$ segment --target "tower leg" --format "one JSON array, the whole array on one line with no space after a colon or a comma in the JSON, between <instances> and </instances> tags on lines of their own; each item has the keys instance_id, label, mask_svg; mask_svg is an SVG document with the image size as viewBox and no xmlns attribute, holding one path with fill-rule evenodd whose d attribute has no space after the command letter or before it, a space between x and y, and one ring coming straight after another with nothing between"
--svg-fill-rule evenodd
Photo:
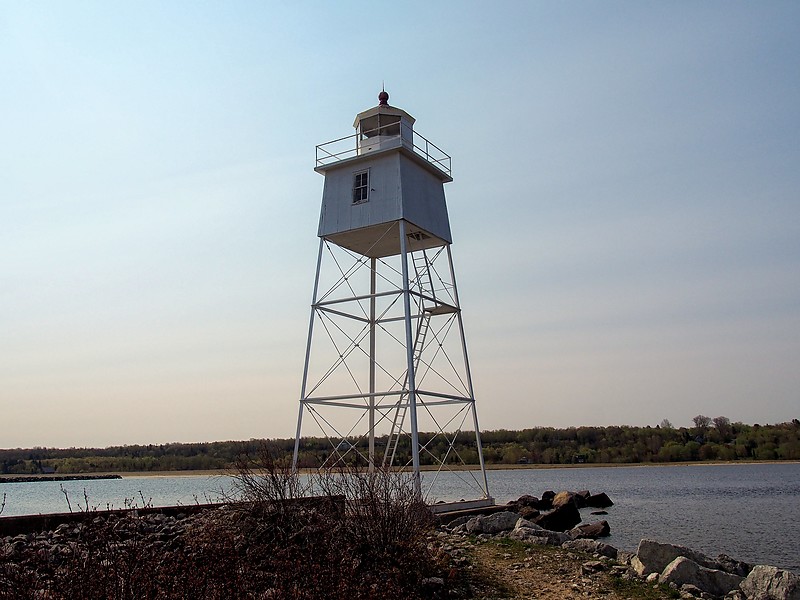
<instances>
[{"instance_id":1,"label":"tower leg","mask_svg":"<svg viewBox=\"0 0 800 600\"><path fill-rule=\"evenodd\" d=\"M412 476L415 493L421 497L421 482L419 448L414 359L414 338L412 332L412 316L411 309L407 243L405 220L401 220L399 224L400 232L401 259L404 313L404 319L406 339L406 348L408 387L407 401L409 405L411 425L412 464Z\"/></svg>"},{"instance_id":2,"label":"tower leg","mask_svg":"<svg viewBox=\"0 0 800 600\"><path fill-rule=\"evenodd\" d=\"M304 405L306 394L313 330L315 314L315 308L317 301L324 243L324 239L320 238L315 280L312 296L312 304L309 324L303 377L301 387L300 403L292 463L292 469L296 472L299 453L299 446L301 434L301 429Z\"/></svg>"},{"instance_id":3,"label":"tower leg","mask_svg":"<svg viewBox=\"0 0 800 600\"><path fill-rule=\"evenodd\" d=\"M472 379L461 312L459 311L457 316L461 338L461 343L467 383L471 401L471 405L470 409L473 416L473 421L476 440L476 445L479 461L483 485L484 497L489 499L488 482L483 454L477 413ZM457 288L455 273L450 245L446 247L451 279L454 300L459 307L460 305Z\"/></svg>"},{"instance_id":4,"label":"tower leg","mask_svg":"<svg viewBox=\"0 0 800 600\"><path fill-rule=\"evenodd\" d=\"M375 468L375 398L376 341L376 272L377 260L371 257L370 262L370 305L369 324L370 328L369 339L369 390L370 394L369 401L369 431L368 446L369 468L370 472L373 472Z\"/></svg>"}]
</instances>

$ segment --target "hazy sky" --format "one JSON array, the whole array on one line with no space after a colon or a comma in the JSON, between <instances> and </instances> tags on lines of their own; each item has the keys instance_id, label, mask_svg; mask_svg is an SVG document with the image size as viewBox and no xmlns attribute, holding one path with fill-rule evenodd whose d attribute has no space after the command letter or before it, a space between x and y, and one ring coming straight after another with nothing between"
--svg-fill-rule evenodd
<instances>
[{"instance_id":1,"label":"hazy sky","mask_svg":"<svg viewBox=\"0 0 800 600\"><path fill-rule=\"evenodd\" d=\"M452 155L455 181L446 186L457 274L481 423L485 429L604 424L655 425L664 418L686 426L697 413L768 424L800 417L800 2L245 2L101 2L1 2L0 15L0 447L101 445L293 436L318 242L316 237L323 178L314 172L314 145L352 133L353 115L374 105L384 80L391 102L417 118L417 130Z\"/></svg>"}]
</instances>

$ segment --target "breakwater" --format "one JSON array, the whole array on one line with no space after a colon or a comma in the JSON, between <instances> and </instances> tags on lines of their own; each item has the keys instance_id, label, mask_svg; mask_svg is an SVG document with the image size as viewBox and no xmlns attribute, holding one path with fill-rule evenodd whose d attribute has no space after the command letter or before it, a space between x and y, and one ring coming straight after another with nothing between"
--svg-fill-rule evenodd
<instances>
[{"instance_id":1,"label":"breakwater","mask_svg":"<svg viewBox=\"0 0 800 600\"><path fill-rule=\"evenodd\" d=\"M37 475L15 476L4 476L0 477L0 484L7 483L30 483L41 482L64 481L81 481L104 480L122 479L121 475L115 474L76 474L74 475Z\"/></svg>"}]
</instances>

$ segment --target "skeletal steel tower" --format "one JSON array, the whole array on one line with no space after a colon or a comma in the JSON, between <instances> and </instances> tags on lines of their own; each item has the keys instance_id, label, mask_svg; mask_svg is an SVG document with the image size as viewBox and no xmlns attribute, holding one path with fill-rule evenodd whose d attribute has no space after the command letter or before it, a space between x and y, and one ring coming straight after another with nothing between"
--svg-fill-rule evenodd
<instances>
[{"instance_id":1,"label":"skeletal steel tower","mask_svg":"<svg viewBox=\"0 0 800 600\"><path fill-rule=\"evenodd\" d=\"M293 458L294 466L314 466L325 469L353 463L373 469L378 466L411 470L416 492L430 501L457 477L460 496L476 491L483 500L490 501L460 306L450 248L452 241L443 185L451 181L451 157L412 129L416 120L401 109L388 105L388 93L381 91L378 105L355 116L355 134L316 146L316 171L325 177L318 236L320 240ZM480 472L452 468L470 463L480 465ZM324 448L310 444L310 436L326 440ZM440 477L447 469L455 474Z\"/></svg>"}]
</instances>

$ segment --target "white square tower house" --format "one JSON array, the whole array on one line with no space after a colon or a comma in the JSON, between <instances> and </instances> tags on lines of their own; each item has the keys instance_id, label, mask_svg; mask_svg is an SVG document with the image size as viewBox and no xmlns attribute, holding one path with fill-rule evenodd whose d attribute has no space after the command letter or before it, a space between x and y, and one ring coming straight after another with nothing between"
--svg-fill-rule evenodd
<instances>
[{"instance_id":1,"label":"white square tower house","mask_svg":"<svg viewBox=\"0 0 800 600\"><path fill-rule=\"evenodd\" d=\"M387 225L405 220L409 252L452 243L443 184L451 181L449 157L431 143L421 137L416 147L413 129L415 119L407 113L382 101L379 105L357 115L354 124L356 131L356 144L353 150L352 138L346 138L349 147L340 152L334 147L321 146L318 151L318 166L314 169L325 176L318 236L368 257L384 257L399 254L401 250L398 228L387 233Z\"/></svg>"}]
</instances>

